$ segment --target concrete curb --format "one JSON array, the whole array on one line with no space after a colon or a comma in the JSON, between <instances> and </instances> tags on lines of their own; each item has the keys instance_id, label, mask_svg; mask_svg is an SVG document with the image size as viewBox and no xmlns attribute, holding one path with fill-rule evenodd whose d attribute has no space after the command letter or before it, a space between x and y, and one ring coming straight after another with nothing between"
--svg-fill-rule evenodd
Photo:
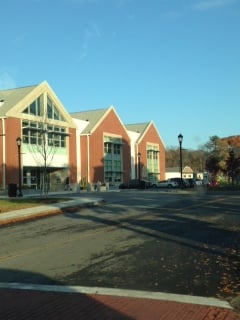
<instances>
[{"instance_id":1,"label":"concrete curb","mask_svg":"<svg viewBox=\"0 0 240 320\"><path fill-rule=\"evenodd\" d=\"M74 286L52 285L27 284L25 283L0 283L0 288L9 289L26 290L50 292L73 293L95 295L104 295L134 298L149 299L166 301L182 303L208 306L221 308L228 309L233 309L228 302L224 301L214 298L210 298L195 296L172 294L160 292L154 292L134 290L130 290L109 288L94 287Z\"/></svg>"},{"instance_id":2,"label":"concrete curb","mask_svg":"<svg viewBox=\"0 0 240 320\"><path fill-rule=\"evenodd\" d=\"M101 198L81 198L81 200L77 200L73 199L66 202L58 203L51 205L45 205L34 207L28 207L30 208L16 210L0 214L0 226L30 220L47 217L47 216L59 214L63 213L66 211L70 211L77 210L82 207L94 206L104 203L104 200Z\"/></svg>"}]
</instances>

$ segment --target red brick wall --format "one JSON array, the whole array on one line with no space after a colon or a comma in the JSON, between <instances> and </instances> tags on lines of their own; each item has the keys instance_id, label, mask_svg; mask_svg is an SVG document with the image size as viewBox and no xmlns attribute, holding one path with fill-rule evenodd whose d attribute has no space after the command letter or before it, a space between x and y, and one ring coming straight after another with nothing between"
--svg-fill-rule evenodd
<instances>
[{"instance_id":1,"label":"red brick wall","mask_svg":"<svg viewBox=\"0 0 240 320\"><path fill-rule=\"evenodd\" d=\"M11 118L7 118L5 123L6 139L6 184L13 183L18 183L18 150L16 142L17 137L20 136L21 138L21 120L19 119Z\"/></svg>"},{"instance_id":2,"label":"red brick wall","mask_svg":"<svg viewBox=\"0 0 240 320\"><path fill-rule=\"evenodd\" d=\"M123 144L123 167L124 175L123 179L127 181L130 177L130 143L129 138L125 130L114 111L110 109L110 111L105 118L99 125L96 129L89 137L89 174L90 182L96 182L97 180L104 181L104 161L103 157L104 153L104 144L103 140L104 136L104 133L114 136L118 136L122 138ZM81 169L82 177L87 176L87 137L82 135L81 140Z\"/></svg>"},{"instance_id":3,"label":"red brick wall","mask_svg":"<svg viewBox=\"0 0 240 320\"><path fill-rule=\"evenodd\" d=\"M2 137L3 131L2 121L0 118L0 136L1 134L0 139L0 185L2 188L2 181L3 177L2 173L3 167L3 154L2 149L3 151L3 145L2 140L3 142L3 135ZM4 119L3 121L5 121Z\"/></svg>"}]
</instances>

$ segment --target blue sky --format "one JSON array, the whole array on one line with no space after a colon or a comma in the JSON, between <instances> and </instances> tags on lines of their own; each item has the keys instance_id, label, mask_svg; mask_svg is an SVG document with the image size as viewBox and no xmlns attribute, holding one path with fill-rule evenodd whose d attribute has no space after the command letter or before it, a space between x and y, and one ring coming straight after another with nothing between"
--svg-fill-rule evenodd
<instances>
[{"instance_id":1,"label":"blue sky","mask_svg":"<svg viewBox=\"0 0 240 320\"><path fill-rule=\"evenodd\" d=\"M1 3L0 38L1 57L0 62L0 89L5 89L36 84L46 80L69 112L103 108L113 105L121 120L125 124L153 121L166 147L178 147L177 137L180 132L184 135L183 148L196 149L207 142L210 136L217 135L221 137L240 134L240 0L20 0L9 0Z\"/></svg>"}]
</instances>

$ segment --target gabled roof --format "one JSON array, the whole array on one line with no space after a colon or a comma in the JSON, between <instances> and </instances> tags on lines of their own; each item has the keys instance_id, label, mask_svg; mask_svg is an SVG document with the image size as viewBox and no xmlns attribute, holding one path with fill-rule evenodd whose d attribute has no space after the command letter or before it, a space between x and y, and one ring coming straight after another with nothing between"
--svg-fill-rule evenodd
<instances>
[{"instance_id":1,"label":"gabled roof","mask_svg":"<svg viewBox=\"0 0 240 320\"><path fill-rule=\"evenodd\" d=\"M30 86L12 89L4 90L0 90L0 115L1 117L6 116L6 115L8 112L10 110L21 100L25 97L38 86L36 85L32 85L34 86Z\"/></svg>"},{"instance_id":2,"label":"gabled roof","mask_svg":"<svg viewBox=\"0 0 240 320\"><path fill-rule=\"evenodd\" d=\"M93 110L78 112L70 113L71 117L80 120L89 122L89 123L86 127L81 133L82 134L92 133L92 132L96 126L101 120L104 116L108 110L108 108L104 108L106 109L101 109Z\"/></svg>"},{"instance_id":3,"label":"gabled roof","mask_svg":"<svg viewBox=\"0 0 240 320\"><path fill-rule=\"evenodd\" d=\"M143 134L148 127L149 126L149 122L145 123L133 124L129 124L125 125L125 126L128 131L132 131L140 134L140 136Z\"/></svg>"},{"instance_id":4,"label":"gabled roof","mask_svg":"<svg viewBox=\"0 0 240 320\"><path fill-rule=\"evenodd\" d=\"M76 126L68 113L46 81L44 81L37 85L28 86L14 89L4 90L0 90L0 117L16 117L21 118L23 110L33 101L39 96L45 92L46 92L53 101L57 108L58 108L69 127L75 128Z\"/></svg>"},{"instance_id":5,"label":"gabled roof","mask_svg":"<svg viewBox=\"0 0 240 320\"><path fill-rule=\"evenodd\" d=\"M191 167L189 166L185 166L183 169L183 173L193 173L193 171Z\"/></svg>"},{"instance_id":6,"label":"gabled roof","mask_svg":"<svg viewBox=\"0 0 240 320\"><path fill-rule=\"evenodd\" d=\"M88 124L83 130L80 134L90 134L94 132L94 131L100 124L107 115L112 111L114 112L126 133L127 133L125 126L122 124L121 120L115 110L113 106L110 106L110 107L102 109L91 110L85 111L80 112L70 113L71 117L80 120L88 122Z\"/></svg>"},{"instance_id":7,"label":"gabled roof","mask_svg":"<svg viewBox=\"0 0 240 320\"><path fill-rule=\"evenodd\" d=\"M126 129L133 132L139 133L139 135L137 139L136 143L140 143L141 141L144 137L148 130L150 126L153 126L155 129L161 141L163 141L162 140L158 132L158 131L155 126L153 121L150 121L150 122L135 124L131 124L125 125Z\"/></svg>"}]
</instances>

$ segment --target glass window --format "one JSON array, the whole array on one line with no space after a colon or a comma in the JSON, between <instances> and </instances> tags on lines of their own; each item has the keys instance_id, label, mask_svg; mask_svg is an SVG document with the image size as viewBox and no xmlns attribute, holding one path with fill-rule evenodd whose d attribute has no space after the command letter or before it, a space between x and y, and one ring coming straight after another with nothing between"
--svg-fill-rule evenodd
<instances>
[{"instance_id":1,"label":"glass window","mask_svg":"<svg viewBox=\"0 0 240 320\"><path fill-rule=\"evenodd\" d=\"M48 97L47 104L47 117L50 119L52 119L52 103L50 99Z\"/></svg>"},{"instance_id":2,"label":"glass window","mask_svg":"<svg viewBox=\"0 0 240 320\"><path fill-rule=\"evenodd\" d=\"M22 129L23 143L38 144L40 145L45 143L45 139L46 139L46 143L50 146L60 147L65 148L66 144L66 129L58 126L47 126L47 129L44 129L45 125L44 123L40 122L39 123L30 121L23 121L22 124Z\"/></svg>"},{"instance_id":3,"label":"glass window","mask_svg":"<svg viewBox=\"0 0 240 320\"><path fill-rule=\"evenodd\" d=\"M120 172L121 170L121 161L119 161L115 160L114 163L114 171Z\"/></svg>"},{"instance_id":4,"label":"glass window","mask_svg":"<svg viewBox=\"0 0 240 320\"><path fill-rule=\"evenodd\" d=\"M60 147L65 148L66 146L66 136L61 136L61 142Z\"/></svg>"},{"instance_id":5,"label":"glass window","mask_svg":"<svg viewBox=\"0 0 240 320\"><path fill-rule=\"evenodd\" d=\"M104 164L105 180L111 182L117 182L121 181L122 177L122 140L123 139L114 137L108 136L104 136Z\"/></svg>"},{"instance_id":6,"label":"glass window","mask_svg":"<svg viewBox=\"0 0 240 320\"><path fill-rule=\"evenodd\" d=\"M32 102L29 108L30 113L29 111L29 113L33 115L36 115L36 104L34 100L33 104Z\"/></svg>"},{"instance_id":7,"label":"glass window","mask_svg":"<svg viewBox=\"0 0 240 320\"><path fill-rule=\"evenodd\" d=\"M159 152L158 145L154 145L148 144L147 147L147 169L151 181L155 181L159 179Z\"/></svg>"},{"instance_id":8,"label":"glass window","mask_svg":"<svg viewBox=\"0 0 240 320\"><path fill-rule=\"evenodd\" d=\"M108 172L112 171L112 161L110 160L105 160L104 163L104 168L106 172Z\"/></svg>"},{"instance_id":9,"label":"glass window","mask_svg":"<svg viewBox=\"0 0 240 320\"><path fill-rule=\"evenodd\" d=\"M54 105L53 112L53 118L56 120L60 120L60 116L59 111Z\"/></svg>"},{"instance_id":10,"label":"glass window","mask_svg":"<svg viewBox=\"0 0 240 320\"><path fill-rule=\"evenodd\" d=\"M49 97L47 97L47 117L50 119L58 120L63 121L65 121L64 117L61 114L58 108L57 108Z\"/></svg>"},{"instance_id":11,"label":"glass window","mask_svg":"<svg viewBox=\"0 0 240 320\"><path fill-rule=\"evenodd\" d=\"M52 132L48 132L48 144L49 146L53 146L54 144L54 136Z\"/></svg>"},{"instance_id":12,"label":"glass window","mask_svg":"<svg viewBox=\"0 0 240 320\"><path fill-rule=\"evenodd\" d=\"M110 154L112 153L112 144L107 142L108 143L104 143L104 152Z\"/></svg>"},{"instance_id":13,"label":"glass window","mask_svg":"<svg viewBox=\"0 0 240 320\"><path fill-rule=\"evenodd\" d=\"M114 154L120 154L120 147L122 147L118 144L115 144L114 147Z\"/></svg>"},{"instance_id":14,"label":"glass window","mask_svg":"<svg viewBox=\"0 0 240 320\"><path fill-rule=\"evenodd\" d=\"M30 130L30 143L32 144L36 144L37 142L37 131L34 131Z\"/></svg>"},{"instance_id":15,"label":"glass window","mask_svg":"<svg viewBox=\"0 0 240 320\"><path fill-rule=\"evenodd\" d=\"M29 135L28 123L27 121L23 121L22 124L22 133L23 143L29 143L29 137L28 133Z\"/></svg>"},{"instance_id":16,"label":"glass window","mask_svg":"<svg viewBox=\"0 0 240 320\"><path fill-rule=\"evenodd\" d=\"M34 101L26 108L23 111L23 113L32 115L36 116L40 116L41 115L41 111L42 105L43 97L42 95L39 97Z\"/></svg>"}]
</instances>

